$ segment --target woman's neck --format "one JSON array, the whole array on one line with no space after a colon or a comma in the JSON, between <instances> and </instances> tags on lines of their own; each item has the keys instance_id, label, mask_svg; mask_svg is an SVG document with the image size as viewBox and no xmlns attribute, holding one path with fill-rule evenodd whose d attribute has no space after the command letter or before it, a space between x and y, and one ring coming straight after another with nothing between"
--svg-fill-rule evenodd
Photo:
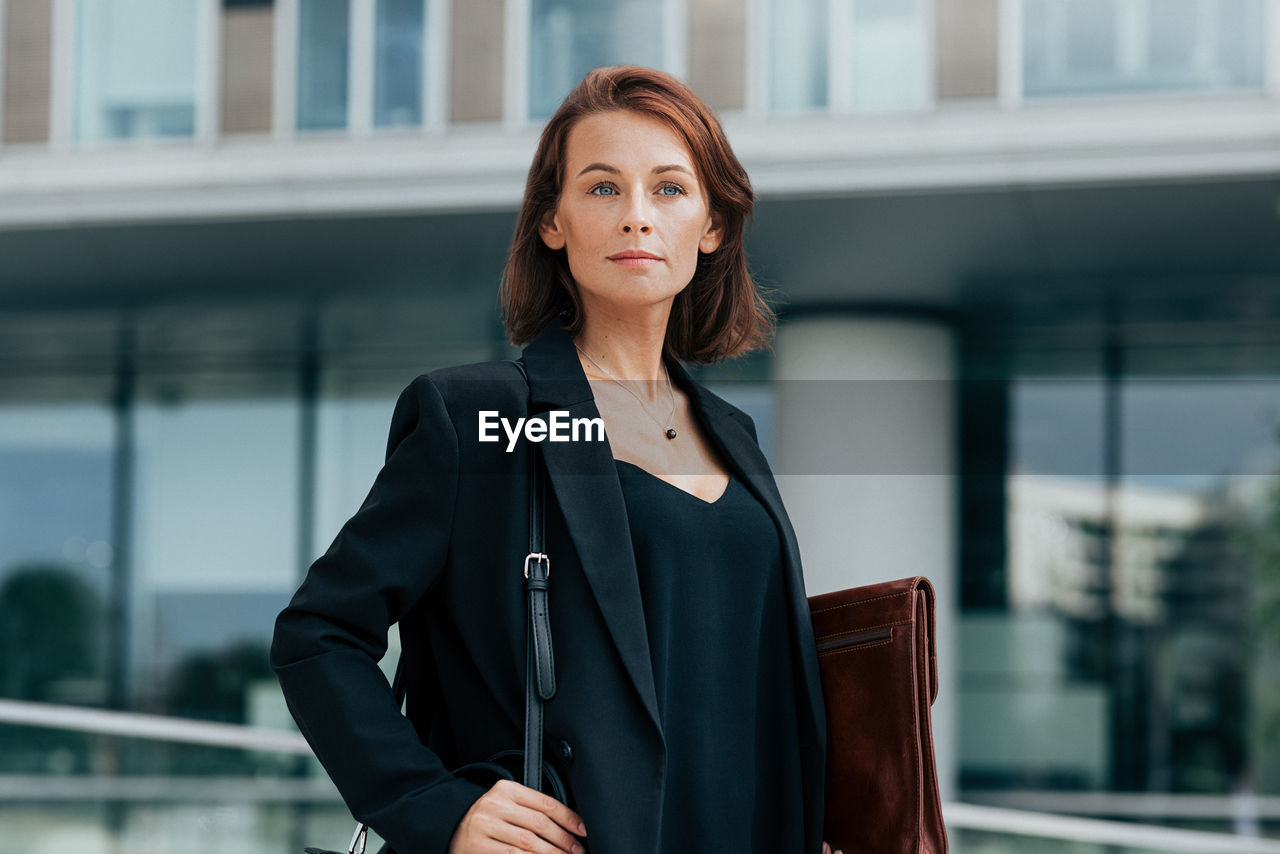
<instances>
[{"instance_id":1,"label":"woman's neck","mask_svg":"<svg viewBox=\"0 0 1280 854\"><path fill-rule=\"evenodd\" d=\"M575 340L576 345L587 355L582 359L587 377L610 378L633 381L665 382L667 376L662 360L668 312L663 312L659 318L656 314L648 318L603 316L599 313L588 316Z\"/></svg>"}]
</instances>

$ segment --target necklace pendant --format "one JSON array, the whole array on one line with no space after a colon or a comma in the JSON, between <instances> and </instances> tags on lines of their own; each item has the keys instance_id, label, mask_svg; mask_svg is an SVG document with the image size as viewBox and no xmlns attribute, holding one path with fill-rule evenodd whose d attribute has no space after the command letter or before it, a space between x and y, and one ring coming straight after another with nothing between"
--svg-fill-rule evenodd
<instances>
[{"instance_id":1,"label":"necklace pendant","mask_svg":"<svg viewBox=\"0 0 1280 854\"><path fill-rule=\"evenodd\" d=\"M665 434L669 440L677 438L677 431L673 428L670 427L666 429Z\"/></svg>"}]
</instances>

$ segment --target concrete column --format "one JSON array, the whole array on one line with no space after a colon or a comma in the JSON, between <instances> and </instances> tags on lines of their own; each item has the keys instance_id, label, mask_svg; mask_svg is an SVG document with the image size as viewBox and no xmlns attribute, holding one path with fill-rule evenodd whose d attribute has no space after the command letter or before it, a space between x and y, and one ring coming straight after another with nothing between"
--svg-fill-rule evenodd
<instances>
[{"instance_id":1,"label":"concrete column","mask_svg":"<svg viewBox=\"0 0 1280 854\"><path fill-rule=\"evenodd\" d=\"M249 133L268 133L271 127L272 101L273 38L275 9L272 5L241 6L224 6L222 13L222 50L220 124L220 134Z\"/></svg>"},{"instance_id":2,"label":"concrete column","mask_svg":"<svg viewBox=\"0 0 1280 854\"><path fill-rule=\"evenodd\" d=\"M0 132L3 144L44 143L49 140L52 76L53 0L23 0L19 2L0 1Z\"/></svg>"},{"instance_id":3,"label":"concrete column","mask_svg":"<svg viewBox=\"0 0 1280 854\"><path fill-rule=\"evenodd\" d=\"M952 329L934 318L838 314L795 318L781 325L776 343L777 429L775 455L779 485L800 544L809 595L915 575L926 575L937 591L937 639L940 694L932 709L939 778L944 803L955 796L958 650L954 647L958 576L956 447L958 423L955 407L955 343Z\"/></svg>"},{"instance_id":4,"label":"concrete column","mask_svg":"<svg viewBox=\"0 0 1280 854\"><path fill-rule=\"evenodd\" d=\"M935 13L935 84L938 100L943 101L976 99L993 100L998 96L999 60L999 0L936 0Z\"/></svg>"},{"instance_id":5,"label":"concrete column","mask_svg":"<svg viewBox=\"0 0 1280 854\"><path fill-rule=\"evenodd\" d=\"M688 81L694 90L715 110L742 111L745 101L745 60L747 3L742 0L727 2L723 0L689 0L689 70Z\"/></svg>"},{"instance_id":6,"label":"concrete column","mask_svg":"<svg viewBox=\"0 0 1280 854\"><path fill-rule=\"evenodd\" d=\"M513 60L503 54L506 3L501 0L468 0L468 2L455 2L451 5L450 74L450 123L500 121L503 114L503 86L504 64Z\"/></svg>"}]
</instances>

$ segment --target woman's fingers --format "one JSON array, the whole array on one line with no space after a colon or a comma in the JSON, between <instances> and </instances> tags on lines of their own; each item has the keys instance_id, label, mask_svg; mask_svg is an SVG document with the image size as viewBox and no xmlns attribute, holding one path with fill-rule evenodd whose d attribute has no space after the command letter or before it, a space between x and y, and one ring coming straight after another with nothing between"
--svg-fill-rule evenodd
<instances>
[{"instance_id":1,"label":"woman's fingers","mask_svg":"<svg viewBox=\"0 0 1280 854\"><path fill-rule=\"evenodd\" d=\"M514 791L505 811L500 815L506 821L506 830L497 838L526 850L542 852L538 844L545 844L547 852L570 852L574 854L581 854L583 849L574 834L578 833L580 819L556 800L521 786L519 791Z\"/></svg>"},{"instance_id":2,"label":"woman's fingers","mask_svg":"<svg viewBox=\"0 0 1280 854\"><path fill-rule=\"evenodd\" d=\"M822 845L823 847L822 854L844 854L841 850L837 849L833 852L830 846L827 842L823 841Z\"/></svg>"},{"instance_id":3,"label":"woman's fingers","mask_svg":"<svg viewBox=\"0 0 1280 854\"><path fill-rule=\"evenodd\" d=\"M527 827L518 818L514 821L508 820L497 823L490 831L490 839L502 846L501 851L515 850L532 854L565 854L570 851L574 854L581 854L581 846L575 841L562 846L551 841L539 833Z\"/></svg>"},{"instance_id":4,"label":"woman's fingers","mask_svg":"<svg viewBox=\"0 0 1280 854\"><path fill-rule=\"evenodd\" d=\"M550 797L512 781L500 780L475 802L459 824L450 845L450 854L485 854L499 849L503 851L516 850L530 854L582 854L583 848L571 834L585 835L580 816Z\"/></svg>"},{"instance_id":5,"label":"woman's fingers","mask_svg":"<svg viewBox=\"0 0 1280 854\"><path fill-rule=\"evenodd\" d=\"M586 829L581 817L559 801L554 798L512 781L501 781L499 785L504 784L512 788L512 800L521 805L539 812L547 816L570 833L585 837Z\"/></svg>"}]
</instances>

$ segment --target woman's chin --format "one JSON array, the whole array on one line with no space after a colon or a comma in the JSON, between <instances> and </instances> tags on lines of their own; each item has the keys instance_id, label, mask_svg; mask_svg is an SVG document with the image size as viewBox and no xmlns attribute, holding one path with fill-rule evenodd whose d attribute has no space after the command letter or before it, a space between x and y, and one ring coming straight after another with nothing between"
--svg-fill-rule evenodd
<instances>
[{"instance_id":1,"label":"woman's chin","mask_svg":"<svg viewBox=\"0 0 1280 854\"><path fill-rule=\"evenodd\" d=\"M607 306L616 310L644 310L669 304L681 290L674 288L668 283L658 283L642 281L633 281L621 287L611 288L605 291L584 292L584 300L590 309L593 303L602 307Z\"/></svg>"}]
</instances>

